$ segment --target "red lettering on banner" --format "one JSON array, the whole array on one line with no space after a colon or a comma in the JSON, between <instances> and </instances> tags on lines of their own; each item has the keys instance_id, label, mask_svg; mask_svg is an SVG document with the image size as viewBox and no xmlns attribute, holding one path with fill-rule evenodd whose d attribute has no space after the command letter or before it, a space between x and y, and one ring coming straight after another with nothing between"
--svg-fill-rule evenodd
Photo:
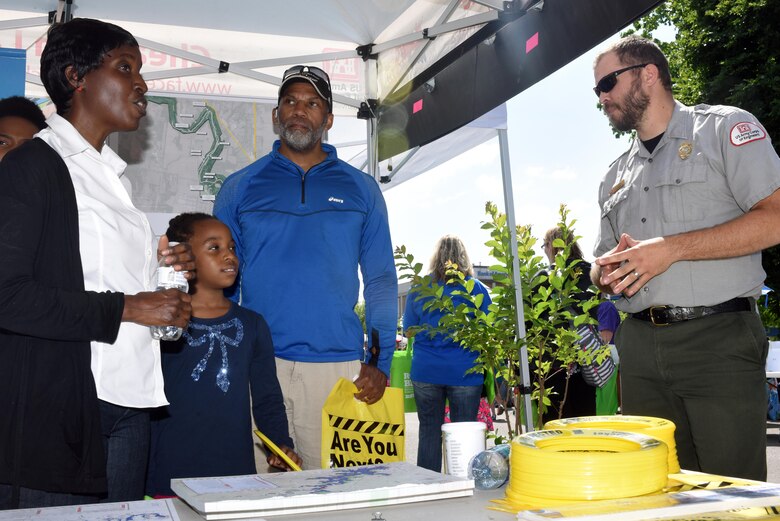
<instances>
[{"instance_id":1,"label":"red lettering on banner","mask_svg":"<svg viewBox=\"0 0 780 521\"><path fill-rule=\"evenodd\" d=\"M161 66L165 63L166 59L166 55L161 52L153 50L149 50L149 60L148 64L152 66Z\"/></svg>"},{"instance_id":2,"label":"red lettering on banner","mask_svg":"<svg viewBox=\"0 0 780 521\"><path fill-rule=\"evenodd\" d=\"M322 63L323 68L333 80L337 80L351 82L358 82L360 78L359 69L359 62L358 58L343 58L345 59L330 60ZM341 52L346 49L325 48L321 51L324 53Z\"/></svg>"},{"instance_id":3,"label":"red lettering on banner","mask_svg":"<svg viewBox=\"0 0 780 521\"><path fill-rule=\"evenodd\" d=\"M46 43L46 37L39 38L33 41L28 32L17 28L12 35L8 34L0 39L0 47L7 47L19 49L28 49L27 72L38 75L40 58ZM146 65L162 69L189 68L202 66L200 64L190 60L185 60L158 50L141 47L142 62ZM175 83L160 81L157 85L159 90L201 93L228 94L231 90L230 86L217 83L203 82L188 82L184 83L179 80ZM178 45L182 50L201 55L206 58L211 58L211 53L207 48L201 45L183 42ZM346 66L342 66L342 70L346 70Z\"/></svg>"},{"instance_id":4,"label":"red lettering on banner","mask_svg":"<svg viewBox=\"0 0 780 521\"><path fill-rule=\"evenodd\" d=\"M158 50L141 47L142 63L150 66L172 68L181 68L198 67L202 65ZM199 54L207 58L211 57L209 51L205 48L199 45L190 45L186 43L181 43L180 48L184 51L191 52L195 54Z\"/></svg>"},{"instance_id":5,"label":"red lettering on banner","mask_svg":"<svg viewBox=\"0 0 780 521\"><path fill-rule=\"evenodd\" d=\"M207 49L199 45L194 45L190 47L191 52L202 55L203 56L207 58L210 58L211 56Z\"/></svg>"}]
</instances>

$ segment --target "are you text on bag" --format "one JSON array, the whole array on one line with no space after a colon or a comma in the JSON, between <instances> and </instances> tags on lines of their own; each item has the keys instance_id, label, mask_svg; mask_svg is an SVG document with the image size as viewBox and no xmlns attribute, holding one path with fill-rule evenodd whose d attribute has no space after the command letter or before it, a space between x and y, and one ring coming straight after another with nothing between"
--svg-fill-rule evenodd
<instances>
[{"instance_id":1,"label":"are you text on bag","mask_svg":"<svg viewBox=\"0 0 780 521\"><path fill-rule=\"evenodd\" d=\"M322 433L321 456L322 468L342 467L405 461L405 427L403 389L387 387L381 400L370 405L356 399L354 395L357 391L356 385L342 377L334 386L325 402L322 412Z\"/></svg>"}]
</instances>

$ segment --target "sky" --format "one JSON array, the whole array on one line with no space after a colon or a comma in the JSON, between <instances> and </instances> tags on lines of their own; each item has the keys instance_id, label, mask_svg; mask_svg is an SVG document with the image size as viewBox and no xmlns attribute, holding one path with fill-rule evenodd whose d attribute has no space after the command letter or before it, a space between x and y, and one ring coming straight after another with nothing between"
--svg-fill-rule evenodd
<instances>
[{"instance_id":1,"label":"sky","mask_svg":"<svg viewBox=\"0 0 780 521\"><path fill-rule=\"evenodd\" d=\"M615 139L605 115L597 109L597 99L592 89L595 83L592 71L593 60L598 51L616 38L616 35L507 102L507 126L516 223L532 225L532 234L539 239L538 251L541 256L541 238L546 230L558 223L558 208L563 202L570 210L570 218L576 219L575 232L581 236L580 245L587 259L591 260L599 224L597 193L600 181L611 163L629 147L629 138ZM493 201L505 212L498 139L494 138L434 169L384 192L389 214L391 234L394 246L403 244L426 268L438 238L446 234L457 234L464 242L473 264L490 265L493 261L484 243L489 239L488 232L480 228L486 217L484 210L486 201Z\"/></svg>"}]
</instances>

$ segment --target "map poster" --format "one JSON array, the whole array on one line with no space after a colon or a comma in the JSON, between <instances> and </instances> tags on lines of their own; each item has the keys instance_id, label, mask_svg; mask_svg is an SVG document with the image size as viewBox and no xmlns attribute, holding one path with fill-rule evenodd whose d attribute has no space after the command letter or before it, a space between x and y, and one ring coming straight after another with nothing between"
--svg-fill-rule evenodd
<instances>
[{"instance_id":1,"label":"map poster","mask_svg":"<svg viewBox=\"0 0 780 521\"><path fill-rule=\"evenodd\" d=\"M166 97L149 95L146 115L137 131L119 134L116 152L129 164L125 175L132 185L131 197L136 207L150 215L159 214L173 215L183 212L199 212L212 213L214 199L226 177L256 160L269 152L276 137L273 132L271 114L275 103L251 101L231 101L203 98Z\"/></svg>"}]
</instances>

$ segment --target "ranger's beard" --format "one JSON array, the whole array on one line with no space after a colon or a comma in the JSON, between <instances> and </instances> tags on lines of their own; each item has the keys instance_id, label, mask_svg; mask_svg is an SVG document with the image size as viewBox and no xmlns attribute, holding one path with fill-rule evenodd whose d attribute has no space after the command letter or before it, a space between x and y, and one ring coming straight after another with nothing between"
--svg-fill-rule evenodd
<instances>
[{"instance_id":1,"label":"ranger's beard","mask_svg":"<svg viewBox=\"0 0 780 521\"><path fill-rule=\"evenodd\" d=\"M649 96L643 93L640 88L639 81L632 82L632 88L621 103L611 102L612 106L615 110L614 117L607 115L612 126L619 131L628 131L636 129L641 122L649 105L650 100Z\"/></svg>"}]
</instances>

